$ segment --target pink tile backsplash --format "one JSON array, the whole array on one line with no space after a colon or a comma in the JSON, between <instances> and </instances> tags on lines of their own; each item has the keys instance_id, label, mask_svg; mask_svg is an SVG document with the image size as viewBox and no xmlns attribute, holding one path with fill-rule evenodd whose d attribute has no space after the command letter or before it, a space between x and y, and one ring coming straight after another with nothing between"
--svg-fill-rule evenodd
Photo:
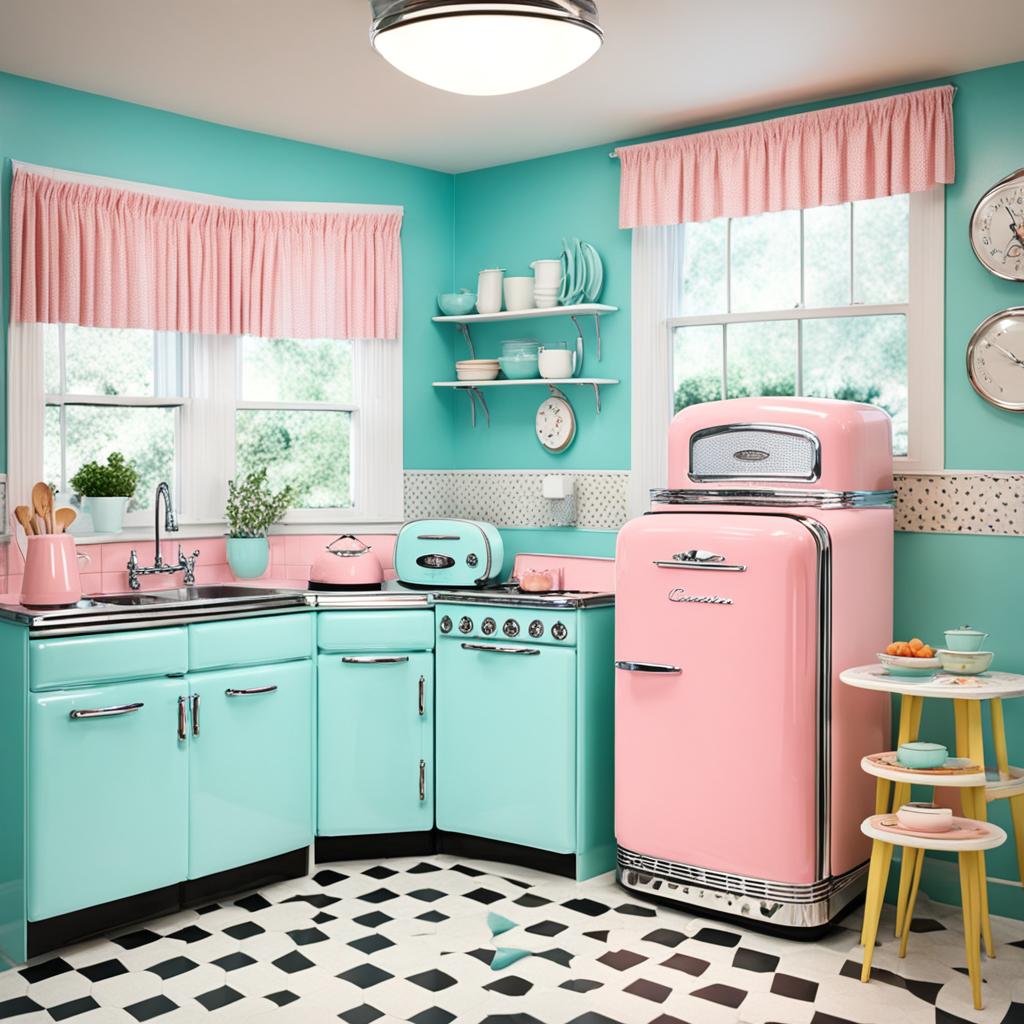
<instances>
[{"instance_id":1,"label":"pink tile backsplash","mask_svg":"<svg viewBox=\"0 0 1024 1024\"><path fill-rule=\"evenodd\" d=\"M82 566L82 593L113 593L128 591L127 563L133 548L141 565L151 565L155 556L155 545L150 540L82 545L78 549L91 560ZM305 587L311 564L338 534L280 535L270 537L270 560L266 572L253 583L268 585L272 582L294 587ZM187 555L199 548L200 554L196 564L196 583L228 583L237 581L227 564L225 537L184 538L180 542ZM6 570L0 558L0 591L7 599L16 601L21 590L24 561L16 542L6 544ZM393 556L395 535L359 535L379 557L387 579L394 579ZM159 575L141 577L141 590L161 590L180 585L180 576ZM179 539L173 535L162 540L162 552L166 562L176 561Z\"/></svg>"}]
</instances>

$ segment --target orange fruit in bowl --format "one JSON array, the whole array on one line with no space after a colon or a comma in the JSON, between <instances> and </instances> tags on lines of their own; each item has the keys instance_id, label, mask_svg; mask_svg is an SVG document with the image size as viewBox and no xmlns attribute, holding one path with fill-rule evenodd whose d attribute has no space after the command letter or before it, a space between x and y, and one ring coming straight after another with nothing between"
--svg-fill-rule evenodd
<instances>
[{"instance_id":1,"label":"orange fruit in bowl","mask_svg":"<svg viewBox=\"0 0 1024 1024\"><path fill-rule=\"evenodd\" d=\"M898 653L898 649L899 645L896 641L888 644L885 652L889 655L896 656Z\"/></svg>"},{"instance_id":2,"label":"orange fruit in bowl","mask_svg":"<svg viewBox=\"0 0 1024 1024\"><path fill-rule=\"evenodd\" d=\"M924 645L923 641L918 638L913 638L909 643L910 650L916 653L916 652L921 649Z\"/></svg>"}]
</instances>

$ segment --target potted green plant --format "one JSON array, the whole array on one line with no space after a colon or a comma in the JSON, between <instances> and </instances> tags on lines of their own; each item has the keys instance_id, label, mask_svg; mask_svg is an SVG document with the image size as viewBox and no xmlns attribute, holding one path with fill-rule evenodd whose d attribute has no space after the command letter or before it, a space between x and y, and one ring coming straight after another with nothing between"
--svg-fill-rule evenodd
<instances>
[{"instance_id":1,"label":"potted green plant","mask_svg":"<svg viewBox=\"0 0 1024 1024\"><path fill-rule=\"evenodd\" d=\"M269 562L269 543L267 537L270 526L279 521L287 511L293 496L293 490L289 486L274 494L268 483L266 467L247 475L239 482L232 480L228 483L229 494L226 509L228 529L227 550L228 563L236 577L249 579L263 575Z\"/></svg>"},{"instance_id":2,"label":"potted green plant","mask_svg":"<svg viewBox=\"0 0 1024 1024\"><path fill-rule=\"evenodd\" d=\"M132 463L126 461L122 453L115 451L108 456L106 465L93 461L82 465L69 482L72 491L82 499L83 509L91 515L94 531L99 534L116 534L122 531L127 502L134 496L138 481L138 472Z\"/></svg>"}]
</instances>

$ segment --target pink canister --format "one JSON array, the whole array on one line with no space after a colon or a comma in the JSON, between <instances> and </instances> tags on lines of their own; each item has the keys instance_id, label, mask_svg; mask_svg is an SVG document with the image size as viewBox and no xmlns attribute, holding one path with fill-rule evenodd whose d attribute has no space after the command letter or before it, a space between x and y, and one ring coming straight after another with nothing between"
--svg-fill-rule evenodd
<instances>
[{"instance_id":1,"label":"pink canister","mask_svg":"<svg viewBox=\"0 0 1024 1024\"><path fill-rule=\"evenodd\" d=\"M55 606L76 604L82 597L81 585L75 539L70 534L61 533L26 537L27 547L21 601L26 606Z\"/></svg>"}]
</instances>

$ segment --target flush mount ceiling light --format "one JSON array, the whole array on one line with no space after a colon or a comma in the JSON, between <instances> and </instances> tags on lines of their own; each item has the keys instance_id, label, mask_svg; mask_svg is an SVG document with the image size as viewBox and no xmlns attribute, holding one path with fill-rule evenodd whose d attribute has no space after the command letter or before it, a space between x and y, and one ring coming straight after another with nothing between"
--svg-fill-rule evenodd
<instances>
[{"instance_id":1,"label":"flush mount ceiling light","mask_svg":"<svg viewBox=\"0 0 1024 1024\"><path fill-rule=\"evenodd\" d=\"M601 46L602 36L594 0L414 0L371 0L373 19L370 42L383 57L404 74L441 90L468 95L499 95L526 90L557 79L587 62Z\"/></svg>"}]
</instances>

